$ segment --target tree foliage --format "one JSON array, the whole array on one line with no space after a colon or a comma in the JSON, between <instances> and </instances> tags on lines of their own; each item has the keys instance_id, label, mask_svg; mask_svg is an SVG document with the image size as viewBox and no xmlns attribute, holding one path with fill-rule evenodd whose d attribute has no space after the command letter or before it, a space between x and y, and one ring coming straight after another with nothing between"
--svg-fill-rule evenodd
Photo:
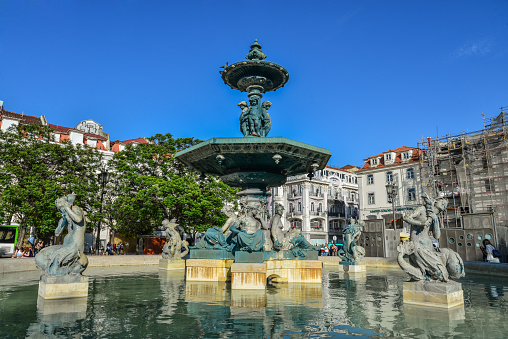
<instances>
[{"instance_id":1,"label":"tree foliage","mask_svg":"<svg viewBox=\"0 0 508 339\"><path fill-rule=\"evenodd\" d=\"M11 127L8 131L0 133L0 219L8 223L12 221L18 222L24 228L35 225L37 233L41 236L48 235L53 232L60 217L54 205L56 199L67 194L74 193L78 195L77 203L87 211L89 219L96 220L99 216L94 214L100 203L97 198L99 187L96 172L102 163L102 154L83 145L74 145L70 143L51 143L51 129L46 126L36 125L23 125L16 128Z\"/></svg>"},{"instance_id":2,"label":"tree foliage","mask_svg":"<svg viewBox=\"0 0 508 339\"><path fill-rule=\"evenodd\" d=\"M211 227L221 225L225 222L226 216L220 211L224 203L234 201L236 189L229 187L215 177L200 176L172 158L178 150L185 149L201 141L193 138L183 138L175 139L169 134L158 134L150 138L148 144L129 144L126 150L115 155L109 165L113 173L109 185L109 204L106 208L111 226L115 227L119 233L129 236L134 236L140 234L152 234L155 227L160 225L163 219L174 219L189 233L202 232Z\"/></svg>"}]
</instances>

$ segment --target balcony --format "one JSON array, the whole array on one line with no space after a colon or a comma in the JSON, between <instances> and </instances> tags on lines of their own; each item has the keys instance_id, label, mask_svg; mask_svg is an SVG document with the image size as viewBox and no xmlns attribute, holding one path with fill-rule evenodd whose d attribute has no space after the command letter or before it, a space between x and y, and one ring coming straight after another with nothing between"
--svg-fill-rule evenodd
<instances>
[{"instance_id":1,"label":"balcony","mask_svg":"<svg viewBox=\"0 0 508 339\"><path fill-rule=\"evenodd\" d=\"M326 217L326 213L321 211L310 211L310 215L313 216L315 216Z\"/></svg>"},{"instance_id":2,"label":"balcony","mask_svg":"<svg viewBox=\"0 0 508 339\"><path fill-rule=\"evenodd\" d=\"M328 216L331 217L344 217L344 214L339 212L328 212Z\"/></svg>"},{"instance_id":3,"label":"balcony","mask_svg":"<svg viewBox=\"0 0 508 339\"><path fill-rule=\"evenodd\" d=\"M324 230L325 229L321 226L311 226L311 231L316 232L323 232Z\"/></svg>"},{"instance_id":4,"label":"balcony","mask_svg":"<svg viewBox=\"0 0 508 339\"><path fill-rule=\"evenodd\" d=\"M309 192L309 196L312 198L315 198L320 199L324 198L324 193L320 192Z\"/></svg>"},{"instance_id":5,"label":"balcony","mask_svg":"<svg viewBox=\"0 0 508 339\"><path fill-rule=\"evenodd\" d=\"M302 193L300 192L295 192L297 191L288 193L288 199L295 199L300 198L302 197Z\"/></svg>"},{"instance_id":6,"label":"balcony","mask_svg":"<svg viewBox=\"0 0 508 339\"><path fill-rule=\"evenodd\" d=\"M303 215L303 211L292 211L288 213L288 217L299 216Z\"/></svg>"}]
</instances>

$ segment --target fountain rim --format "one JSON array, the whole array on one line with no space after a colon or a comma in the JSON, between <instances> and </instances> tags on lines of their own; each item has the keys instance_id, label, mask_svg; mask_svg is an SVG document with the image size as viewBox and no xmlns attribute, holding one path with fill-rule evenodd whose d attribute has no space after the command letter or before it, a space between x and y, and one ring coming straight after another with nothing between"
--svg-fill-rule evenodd
<instances>
[{"instance_id":1,"label":"fountain rim","mask_svg":"<svg viewBox=\"0 0 508 339\"><path fill-rule=\"evenodd\" d=\"M225 84L229 86L233 89L238 90L242 92L247 92L238 87L237 82L241 79L237 79L236 83L233 83L231 78L234 74L233 72L242 68L247 67L255 66L268 68L275 73L277 73L282 78L281 82L277 84L272 88L263 92L274 91L285 86L289 79L289 73L285 68L278 64L273 62L261 60L249 60L247 61L242 61L232 64L225 68L221 76ZM256 74L253 74L249 76L256 76Z\"/></svg>"},{"instance_id":2,"label":"fountain rim","mask_svg":"<svg viewBox=\"0 0 508 339\"><path fill-rule=\"evenodd\" d=\"M214 137L198 144L177 152L173 158L178 158L183 155L208 145L233 144L287 144L293 146L309 149L309 150L331 156L332 155L331 151L327 150L327 149L312 145L301 142L283 137Z\"/></svg>"}]
</instances>

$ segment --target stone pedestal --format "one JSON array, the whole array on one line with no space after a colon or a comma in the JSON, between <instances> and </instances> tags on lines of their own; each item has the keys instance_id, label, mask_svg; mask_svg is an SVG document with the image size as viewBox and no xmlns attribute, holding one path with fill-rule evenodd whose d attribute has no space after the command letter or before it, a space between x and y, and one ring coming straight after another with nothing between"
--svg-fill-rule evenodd
<instances>
[{"instance_id":1,"label":"stone pedestal","mask_svg":"<svg viewBox=\"0 0 508 339\"><path fill-rule=\"evenodd\" d=\"M209 249L191 248L190 251L190 259L213 259L230 260L234 260L234 255L230 252L229 252L224 249Z\"/></svg>"},{"instance_id":2,"label":"stone pedestal","mask_svg":"<svg viewBox=\"0 0 508 339\"><path fill-rule=\"evenodd\" d=\"M265 259L265 252L263 251L258 252L236 251L235 254L235 263L262 263Z\"/></svg>"},{"instance_id":3,"label":"stone pedestal","mask_svg":"<svg viewBox=\"0 0 508 339\"><path fill-rule=\"evenodd\" d=\"M231 265L233 264L233 260L214 259L186 259L186 281L200 281L221 282L225 282L231 280Z\"/></svg>"},{"instance_id":4,"label":"stone pedestal","mask_svg":"<svg viewBox=\"0 0 508 339\"><path fill-rule=\"evenodd\" d=\"M366 265L356 264L345 264L339 263L339 272L358 273L366 272Z\"/></svg>"},{"instance_id":5,"label":"stone pedestal","mask_svg":"<svg viewBox=\"0 0 508 339\"><path fill-rule=\"evenodd\" d=\"M264 263L233 263L231 266L231 289L234 290L234 289L253 290L265 289L266 285L267 271L267 265Z\"/></svg>"},{"instance_id":6,"label":"stone pedestal","mask_svg":"<svg viewBox=\"0 0 508 339\"><path fill-rule=\"evenodd\" d=\"M65 322L69 322L74 320L83 319L86 317L87 303L87 297L74 298L70 299L53 299L45 299L39 296L37 302L37 309L40 315L44 316L47 319L59 319Z\"/></svg>"},{"instance_id":7,"label":"stone pedestal","mask_svg":"<svg viewBox=\"0 0 508 339\"><path fill-rule=\"evenodd\" d=\"M39 286L38 295L44 299L59 299L82 298L88 297L88 277L80 275L52 276L42 275L39 282Z\"/></svg>"},{"instance_id":8,"label":"stone pedestal","mask_svg":"<svg viewBox=\"0 0 508 339\"><path fill-rule=\"evenodd\" d=\"M429 282L419 281L417 282L405 282L403 285L403 302L406 304L447 309L464 304L463 292L461 284L456 282L442 283L444 282Z\"/></svg>"},{"instance_id":9,"label":"stone pedestal","mask_svg":"<svg viewBox=\"0 0 508 339\"><path fill-rule=\"evenodd\" d=\"M301 283L321 283L321 276L322 264L320 261L302 260L271 260L265 262L267 266L267 277L271 277L275 282Z\"/></svg>"},{"instance_id":10,"label":"stone pedestal","mask_svg":"<svg viewBox=\"0 0 508 339\"><path fill-rule=\"evenodd\" d=\"M159 261L159 269L170 270L184 270L186 266L185 265L185 260L183 259L162 259L160 260Z\"/></svg>"}]
</instances>

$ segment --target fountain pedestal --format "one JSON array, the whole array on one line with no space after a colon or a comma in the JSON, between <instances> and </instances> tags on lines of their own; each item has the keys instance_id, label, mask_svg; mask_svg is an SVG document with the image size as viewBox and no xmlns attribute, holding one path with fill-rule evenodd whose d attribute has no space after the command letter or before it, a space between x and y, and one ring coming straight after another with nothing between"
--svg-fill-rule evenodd
<instances>
[{"instance_id":1,"label":"fountain pedestal","mask_svg":"<svg viewBox=\"0 0 508 339\"><path fill-rule=\"evenodd\" d=\"M428 282L424 281L419 281L415 282L405 282L403 285L403 300L404 304L441 308L450 308L464 304L463 290L461 284L456 282L449 282L447 283L431 281Z\"/></svg>"},{"instance_id":2,"label":"fountain pedestal","mask_svg":"<svg viewBox=\"0 0 508 339\"><path fill-rule=\"evenodd\" d=\"M38 295L44 299L61 299L80 298L88 296L88 278L79 274L74 275L54 276L42 275L39 282L39 286Z\"/></svg>"},{"instance_id":3,"label":"fountain pedestal","mask_svg":"<svg viewBox=\"0 0 508 339\"><path fill-rule=\"evenodd\" d=\"M321 277L322 265L321 261L307 260L270 260L266 261L267 269L267 275L268 277L272 276L276 282L299 283L322 283Z\"/></svg>"},{"instance_id":4,"label":"fountain pedestal","mask_svg":"<svg viewBox=\"0 0 508 339\"><path fill-rule=\"evenodd\" d=\"M184 270L186 267L185 260L183 259L160 259L159 262L159 269L170 270Z\"/></svg>"},{"instance_id":5,"label":"fountain pedestal","mask_svg":"<svg viewBox=\"0 0 508 339\"><path fill-rule=\"evenodd\" d=\"M186 259L186 281L225 282L231 280L231 267L234 261L235 260L211 259Z\"/></svg>"},{"instance_id":6,"label":"fountain pedestal","mask_svg":"<svg viewBox=\"0 0 508 339\"><path fill-rule=\"evenodd\" d=\"M250 290L256 290L265 289L266 285L267 271L267 263L233 263L231 266L231 289Z\"/></svg>"}]
</instances>

